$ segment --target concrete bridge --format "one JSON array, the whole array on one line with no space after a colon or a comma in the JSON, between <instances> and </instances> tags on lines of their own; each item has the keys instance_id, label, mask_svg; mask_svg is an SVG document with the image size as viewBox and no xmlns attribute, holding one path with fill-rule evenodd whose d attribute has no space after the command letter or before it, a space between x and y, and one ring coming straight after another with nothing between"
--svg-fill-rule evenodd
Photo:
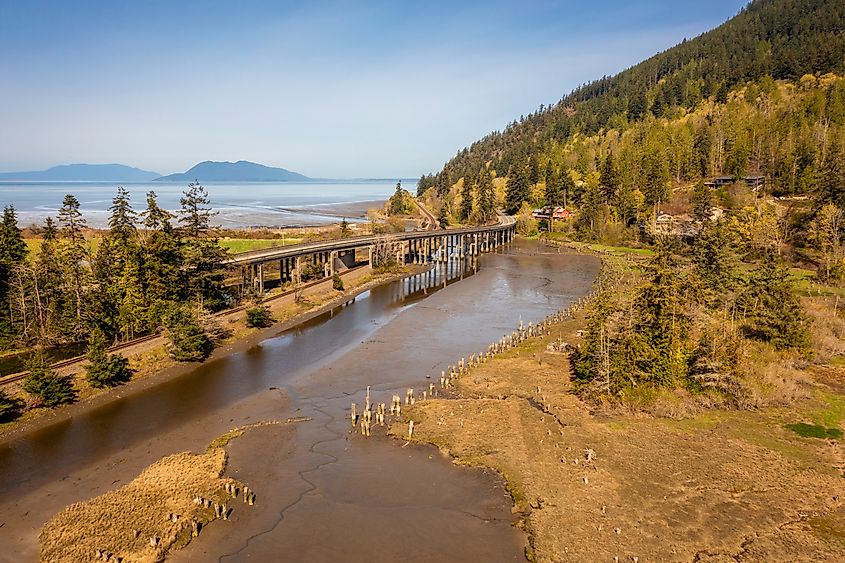
<instances>
[{"instance_id":1,"label":"concrete bridge","mask_svg":"<svg viewBox=\"0 0 845 563\"><path fill-rule=\"evenodd\" d=\"M381 265L393 260L400 264L423 264L473 256L492 250L511 241L515 230L515 219L510 216L500 216L498 224L485 226L352 237L335 240L299 244L235 254L223 264L231 270L240 271L241 284L243 288L251 287L263 294L266 285L280 286L290 282L297 285L306 277L331 277L335 272L366 263L373 267Z\"/></svg>"}]
</instances>

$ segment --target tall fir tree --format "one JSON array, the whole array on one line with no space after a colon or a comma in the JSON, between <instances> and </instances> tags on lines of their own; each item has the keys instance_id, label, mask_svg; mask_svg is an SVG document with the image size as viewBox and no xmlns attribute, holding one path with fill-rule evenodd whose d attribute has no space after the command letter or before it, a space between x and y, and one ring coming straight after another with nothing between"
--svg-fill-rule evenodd
<instances>
[{"instance_id":1,"label":"tall fir tree","mask_svg":"<svg viewBox=\"0 0 845 563\"><path fill-rule=\"evenodd\" d=\"M699 223L704 223L710 220L713 212L713 195L711 189L701 179L695 186L693 191L691 205L692 203L692 217Z\"/></svg>"},{"instance_id":2,"label":"tall fir tree","mask_svg":"<svg viewBox=\"0 0 845 563\"><path fill-rule=\"evenodd\" d=\"M485 223L495 218L496 214L496 198L495 191L490 173L484 166L479 172L477 184L478 186L478 200L479 222Z\"/></svg>"},{"instance_id":3,"label":"tall fir tree","mask_svg":"<svg viewBox=\"0 0 845 563\"><path fill-rule=\"evenodd\" d=\"M226 251L219 246L215 230L209 221L217 214L209 207L210 202L207 192L199 183L195 182L190 184L180 200L181 206L179 220L182 226L180 230L183 236L181 247L181 272L187 292L187 297L198 303L200 307L215 311L226 307L227 301L223 285L224 277L223 261L226 257Z\"/></svg>"},{"instance_id":4,"label":"tall fir tree","mask_svg":"<svg viewBox=\"0 0 845 563\"><path fill-rule=\"evenodd\" d=\"M601 171L600 182L603 188L602 192L603 198L605 203L610 203L615 199L621 182L619 172L611 152L609 152L606 157L602 165Z\"/></svg>"},{"instance_id":5,"label":"tall fir tree","mask_svg":"<svg viewBox=\"0 0 845 563\"><path fill-rule=\"evenodd\" d=\"M473 182L469 176L464 176L463 183L461 190L461 204L459 210L461 221L464 222L468 221L472 215L474 205L473 198L474 186Z\"/></svg>"},{"instance_id":6,"label":"tall fir tree","mask_svg":"<svg viewBox=\"0 0 845 563\"><path fill-rule=\"evenodd\" d=\"M0 226L0 303L4 304L0 314L0 338L13 338L15 334L12 312L13 308L10 301L12 297L12 282L18 268L22 266L28 253L28 249L18 226L16 212L13 206L4 207L2 222Z\"/></svg>"},{"instance_id":7,"label":"tall fir tree","mask_svg":"<svg viewBox=\"0 0 845 563\"><path fill-rule=\"evenodd\" d=\"M530 182L528 170L528 166L524 162L515 164L509 172L506 190L505 205L505 211L509 214L513 215L519 211L523 202L528 200L530 196Z\"/></svg>"},{"instance_id":8,"label":"tall fir tree","mask_svg":"<svg viewBox=\"0 0 845 563\"><path fill-rule=\"evenodd\" d=\"M73 194L67 194L64 198L63 203L58 212L58 220L62 237L61 254L61 261L65 270L64 277L67 290L72 293L75 304L75 314L67 317L64 321L66 333L80 335L84 333L83 323L84 297L84 290L87 274L86 265L88 252L85 245L84 230L86 226L86 222L81 213L78 199Z\"/></svg>"},{"instance_id":9,"label":"tall fir tree","mask_svg":"<svg viewBox=\"0 0 845 563\"><path fill-rule=\"evenodd\" d=\"M156 193L150 190L147 195L147 209L141 213L142 223L147 230L143 242L143 278L147 305L154 309L157 303L180 299L181 244L171 222L174 216L159 206ZM149 319L153 327L159 323L159 319Z\"/></svg>"},{"instance_id":10,"label":"tall fir tree","mask_svg":"<svg viewBox=\"0 0 845 563\"><path fill-rule=\"evenodd\" d=\"M180 230L185 238L194 239L206 236L212 231L211 220L217 213L210 206L210 199L207 191L197 180L190 183L180 199L181 208L179 215Z\"/></svg>"},{"instance_id":11,"label":"tall fir tree","mask_svg":"<svg viewBox=\"0 0 845 563\"><path fill-rule=\"evenodd\" d=\"M751 275L744 289L737 298L737 308L744 317L744 328L747 335L752 338L771 343L776 349L805 348L809 345L809 322L786 269L773 252L766 252L762 263Z\"/></svg>"},{"instance_id":12,"label":"tall fir tree","mask_svg":"<svg viewBox=\"0 0 845 563\"><path fill-rule=\"evenodd\" d=\"M532 154L529 158L528 163L528 179L531 185L535 185L539 182L540 178L540 174L538 162L536 157Z\"/></svg>"},{"instance_id":13,"label":"tall fir tree","mask_svg":"<svg viewBox=\"0 0 845 563\"><path fill-rule=\"evenodd\" d=\"M546 187L545 196L546 204L552 207L562 206L564 204L563 189L561 173L554 170L554 168L550 162L547 166L546 177Z\"/></svg>"}]
</instances>

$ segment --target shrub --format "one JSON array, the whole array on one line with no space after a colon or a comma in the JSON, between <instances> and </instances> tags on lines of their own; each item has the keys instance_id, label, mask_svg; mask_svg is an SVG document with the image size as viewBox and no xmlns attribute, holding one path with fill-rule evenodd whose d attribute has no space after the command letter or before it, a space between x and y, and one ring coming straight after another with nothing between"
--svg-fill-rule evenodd
<instances>
[{"instance_id":1,"label":"shrub","mask_svg":"<svg viewBox=\"0 0 845 563\"><path fill-rule=\"evenodd\" d=\"M19 415L23 408L23 401L19 398L10 396L4 391L0 389L0 422L5 422L15 418Z\"/></svg>"},{"instance_id":2,"label":"shrub","mask_svg":"<svg viewBox=\"0 0 845 563\"><path fill-rule=\"evenodd\" d=\"M268 307L261 305L256 306L246 310L246 323L248 327L259 328L264 328L273 324L273 318Z\"/></svg>"},{"instance_id":3,"label":"shrub","mask_svg":"<svg viewBox=\"0 0 845 563\"><path fill-rule=\"evenodd\" d=\"M165 334L168 340L168 351L172 358L178 361L202 361L210 355L214 347L212 340L208 337L193 313L185 307L173 303L168 309L164 317Z\"/></svg>"},{"instance_id":4,"label":"shrub","mask_svg":"<svg viewBox=\"0 0 845 563\"><path fill-rule=\"evenodd\" d=\"M343 281L341 277L338 273L335 273L332 278L332 284L334 289L338 291L344 291L344 285Z\"/></svg>"},{"instance_id":5,"label":"shrub","mask_svg":"<svg viewBox=\"0 0 845 563\"><path fill-rule=\"evenodd\" d=\"M85 367L88 383L95 388L99 388L118 385L130 380L132 376L132 371L129 367L127 358L107 352L105 336L101 330L95 327L91 333L87 355L88 363Z\"/></svg>"},{"instance_id":6,"label":"shrub","mask_svg":"<svg viewBox=\"0 0 845 563\"><path fill-rule=\"evenodd\" d=\"M66 403L74 402L76 394L70 377L57 375L50 366L42 350L37 350L33 355L28 364L29 373L25 379L23 385L24 390L38 399L41 405L51 408Z\"/></svg>"}]
</instances>

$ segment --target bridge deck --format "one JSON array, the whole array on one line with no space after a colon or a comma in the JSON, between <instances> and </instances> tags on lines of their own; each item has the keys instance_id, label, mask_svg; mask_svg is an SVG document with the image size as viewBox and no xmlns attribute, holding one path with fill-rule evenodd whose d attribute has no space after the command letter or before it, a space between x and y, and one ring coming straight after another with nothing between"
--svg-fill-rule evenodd
<instances>
[{"instance_id":1,"label":"bridge deck","mask_svg":"<svg viewBox=\"0 0 845 563\"><path fill-rule=\"evenodd\" d=\"M339 251L345 251L368 246L388 237L395 241L404 241L457 235L499 231L512 227L515 223L515 219L510 216L500 216L499 223L492 225L430 231L420 231L397 233L386 235L368 235L334 240L309 243L303 243L236 254L224 262L224 265L232 267L256 264L320 252Z\"/></svg>"}]
</instances>

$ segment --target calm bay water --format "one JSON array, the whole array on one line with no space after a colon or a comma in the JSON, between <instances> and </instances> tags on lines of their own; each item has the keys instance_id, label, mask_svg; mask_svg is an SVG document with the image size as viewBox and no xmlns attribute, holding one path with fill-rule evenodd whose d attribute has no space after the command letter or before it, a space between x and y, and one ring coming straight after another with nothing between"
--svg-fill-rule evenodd
<instances>
[{"instance_id":1,"label":"calm bay water","mask_svg":"<svg viewBox=\"0 0 845 563\"><path fill-rule=\"evenodd\" d=\"M212 207L219 212L215 222L224 227L315 225L337 222L340 217L348 217L351 221L363 219L369 207L375 207L390 196L395 188L395 181L379 181L318 182L298 183L203 183L209 193ZM42 223L47 216L55 216L65 194L72 193L79 199L83 213L90 226L99 227L105 226L110 206L118 185L122 185L130 192L133 206L138 212L145 208L146 193L152 189L158 194L160 207L173 211L179 208L179 199L186 185L179 183L135 183L121 184L112 182L10 183L0 182L0 205L14 205L18 211L19 223L23 226Z\"/></svg>"}]
</instances>

